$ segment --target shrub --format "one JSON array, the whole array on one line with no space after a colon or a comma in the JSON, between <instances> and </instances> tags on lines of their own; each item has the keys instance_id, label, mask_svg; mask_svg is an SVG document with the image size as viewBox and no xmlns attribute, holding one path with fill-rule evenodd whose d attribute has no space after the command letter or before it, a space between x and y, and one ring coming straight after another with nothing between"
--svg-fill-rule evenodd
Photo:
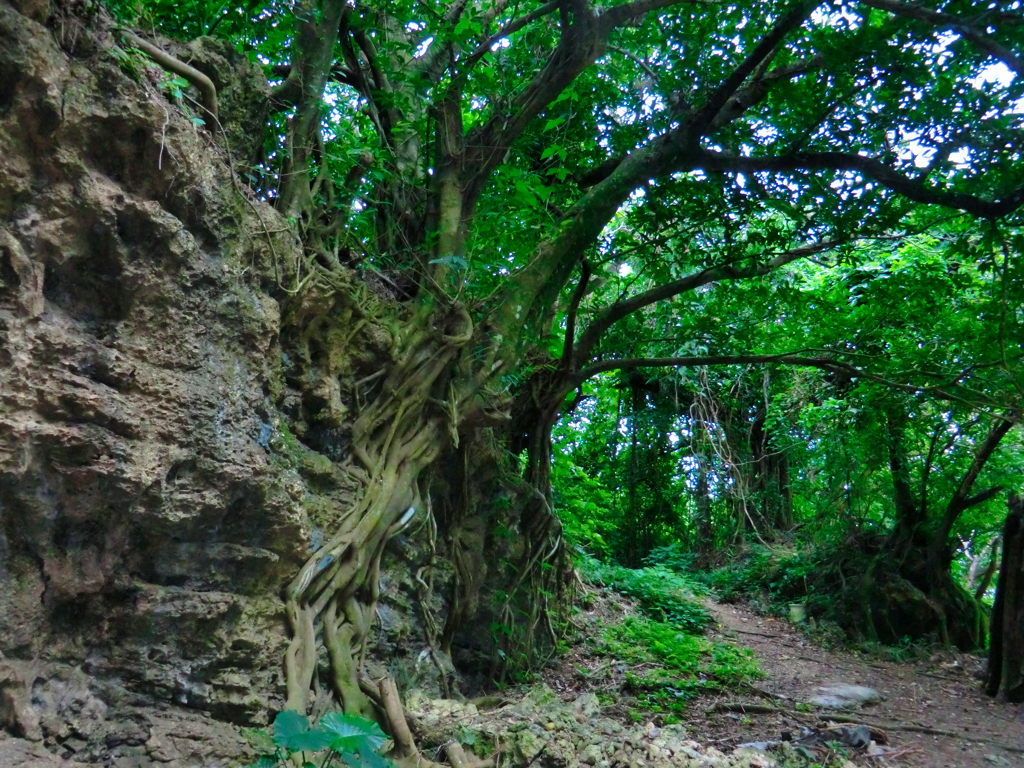
<instances>
[{"instance_id":1,"label":"shrub","mask_svg":"<svg viewBox=\"0 0 1024 768\"><path fill-rule=\"evenodd\" d=\"M599 583L635 600L643 613L653 620L667 623L676 629L691 633L700 633L710 621L709 613L698 601L698 593L706 591L695 581L661 566L633 569L604 564L588 557L583 563L582 570L585 577L593 583Z\"/></svg>"}]
</instances>

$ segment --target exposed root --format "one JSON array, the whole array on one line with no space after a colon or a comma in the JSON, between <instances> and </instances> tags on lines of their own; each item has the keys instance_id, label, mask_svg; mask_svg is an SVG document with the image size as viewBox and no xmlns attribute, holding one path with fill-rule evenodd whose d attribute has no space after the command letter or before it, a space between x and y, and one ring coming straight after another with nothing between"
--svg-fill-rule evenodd
<instances>
[{"instance_id":1,"label":"exposed root","mask_svg":"<svg viewBox=\"0 0 1024 768\"><path fill-rule=\"evenodd\" d=\"M467 755L462 746L458 741L452 741L447 744L445 748L447 757L452 768L494 768L495 761L493 757L482 760L478 760Z\"/></svg>"},{"instance_id":2,"label":"exposed root","mask_svg":"<svg viewBox=\"0 0 1024 768\"><path fill-rule=\"evenodd\" d=\"M467 313L459 308L451 314L442 331L432 326L429 314L424 313L416 331L401 342L400 362L384 377L378 397L361 412L353 427L353 452L362 465L365 487L359 502L340 520L331 536L307 561L286 589L287 608L292 635L286 655L287 708L305 714L316 668L318 626L330 661L330 683L336 698L346 712L378 720L395 742L392 757L401 765L424 767L433 764L420 755L395 683L390 677L375 683L362 674L363 659L379 596L380 562L388 541L409 526L417 515L424 518L426 489L419 474L436 459L450 430L445 425L457 407L449 376L460 347L470 340L472 324ZM463 760L457 768L484 768L458 751L451 760Z\"/></svg>"},{"instance_id":3,"label":"exposed root","mask_svg":"<svg viewBox=\"0 0 1024 768\"><path fill-rule=\"evenodd\" d=\"M213 82L203 73L128 30L121 28L120 33L134 46L148 55L161 67L184 78L198 89L202 97L202 105L209 115L216 119L218 115L218 106L216 88Z\"/></svg>"},{"instance_id":4,"label":"exposed root","mask_svg":"<svg viewBox=\"0 0 1024 768\"><path fill-rule=\"evenodd\" d=\"M399 759L410 757L418 752L413 737L406 721L404 709L394 679L386 677L378 683L385 711L391 726L391 734L394 741L394 755Z\"/></svg>"}]
</instances>

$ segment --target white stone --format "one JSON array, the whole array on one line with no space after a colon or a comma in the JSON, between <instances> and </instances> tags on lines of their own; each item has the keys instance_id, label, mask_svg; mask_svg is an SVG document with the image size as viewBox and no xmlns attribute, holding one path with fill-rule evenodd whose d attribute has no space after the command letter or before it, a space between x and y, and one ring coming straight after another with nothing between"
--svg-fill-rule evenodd
<instances>
[{"instance_id":1,"label":"white stone","mask_svg":"<svg viewBox=\"0 0 1024 768\"><path fill-rule=\"evenodd\" d=\"M869 687L842 683L819 686L816 695L810 699L808 703L815 707L833 709L850 709L879 703L883 698L879 692Z\"/></svg>"}]
</instances>

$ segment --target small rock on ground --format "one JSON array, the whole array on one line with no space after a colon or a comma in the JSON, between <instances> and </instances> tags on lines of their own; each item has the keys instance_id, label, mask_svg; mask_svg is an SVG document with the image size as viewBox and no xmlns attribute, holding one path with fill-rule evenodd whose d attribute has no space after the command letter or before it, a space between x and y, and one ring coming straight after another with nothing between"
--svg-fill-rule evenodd
<instances>
[{"instance_id":1,"label":"small rock on ground","mask_svg":"<svg viewBox=\"0 0 1024 768\"><path fill-rule=\"evenodd\" d=\"M813 707L832 709L855 709L880 703L883 698L879 692L869 687L842 683L838 683L817 687L817 694L808 701Z\"/></svg>"}]
</instances>

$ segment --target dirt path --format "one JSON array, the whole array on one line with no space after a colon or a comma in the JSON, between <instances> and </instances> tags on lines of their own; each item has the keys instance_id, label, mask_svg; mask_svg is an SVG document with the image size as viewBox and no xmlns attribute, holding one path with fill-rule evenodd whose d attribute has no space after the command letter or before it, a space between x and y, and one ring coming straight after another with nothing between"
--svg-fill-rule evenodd
<instances>
[{"instance_id":1,"label":"dirt path","mask_svg":"<svg viewBox=\"0 0 1024 768\"><path fill-rule=\"evenodd\" d=\"M985 696L973 674L978 669L971 657L934 657L929 662L897 663L864 658L845 650L826 650L815 645L785 621L754 614L744 606L710 603L708 607L716 618L718 635L753 650L767 676L757 686L764 694L732 692L723 699L772 704L788 708L813 696L818 685L841 682L868 686L880 692L886 700L859 713L865 721L881 724L901 723L960 733L963 738L893 730L886 731L897 750L884 762L918 768L997 768L1001 766L1024 766L1024 706L996 702ZM697 727L707 739L728 742L778 739L782 730L798 730L801 722L778 714L754 715L715 714L703 717Z\"/></svg>"}]
</instances>

